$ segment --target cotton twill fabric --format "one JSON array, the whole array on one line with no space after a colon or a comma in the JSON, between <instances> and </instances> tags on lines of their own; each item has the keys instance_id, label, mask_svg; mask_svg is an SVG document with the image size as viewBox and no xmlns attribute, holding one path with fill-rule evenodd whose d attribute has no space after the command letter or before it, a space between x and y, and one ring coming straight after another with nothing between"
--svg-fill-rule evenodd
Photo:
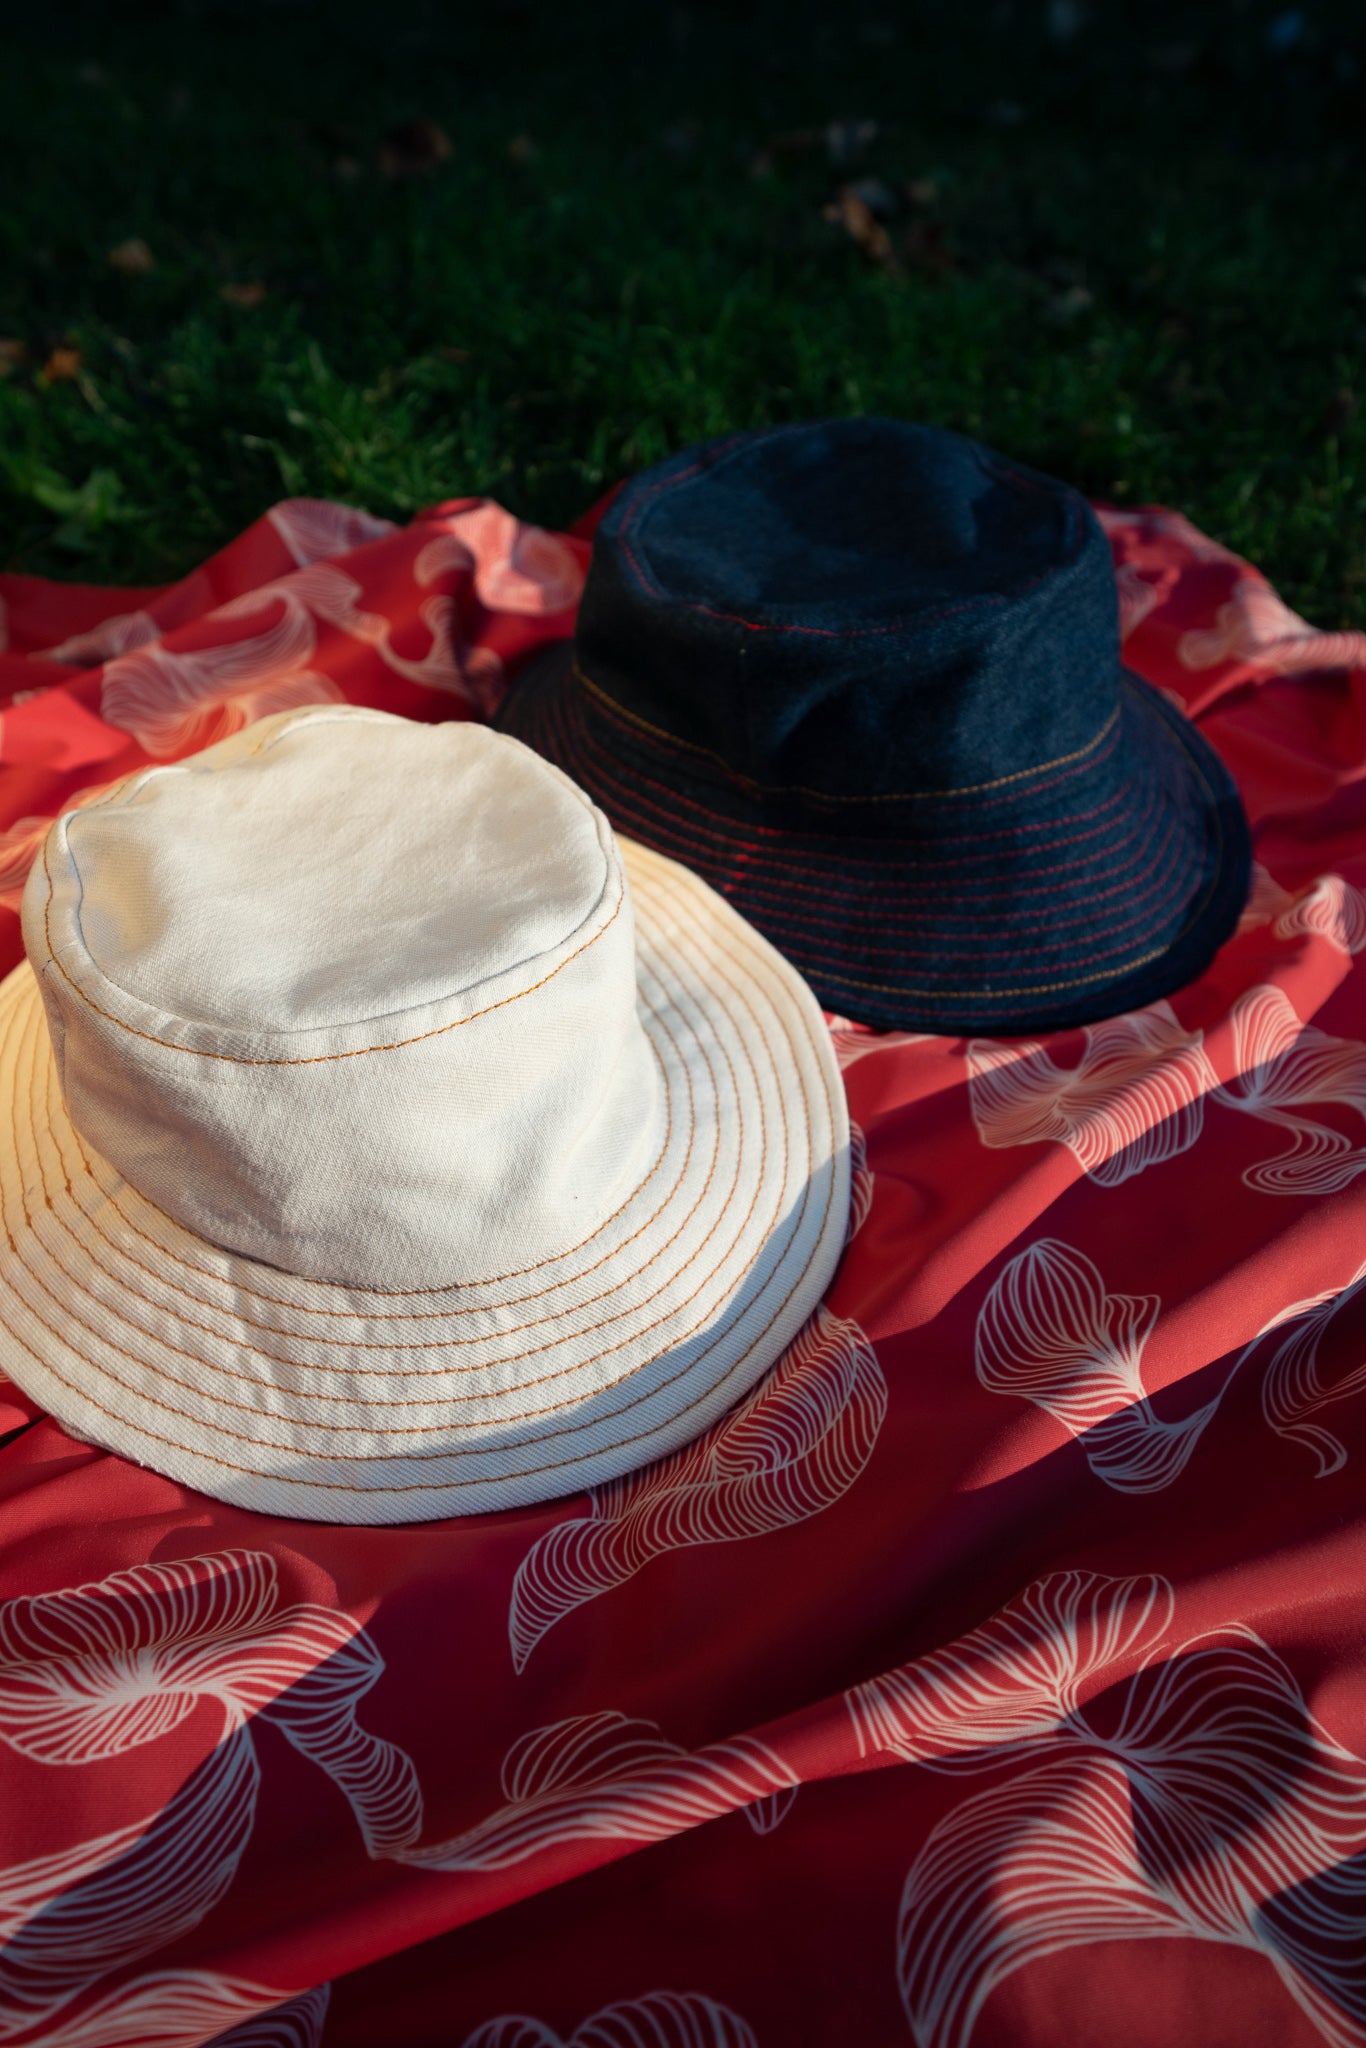
<instances>
[{"instance_id":1,"label":"cotton twill fabric","mask_svg":"<svg viewBox=\"0 0 1366 2048\"><path fill-rule=\"evenodd\" d=\"M604 1222L557 1254L454 1284L382 1289L322 1284L227 1251L181 1227L83 1143L67 1114L35 974L24 963L0 987L0 1092L10 1120L0 1159L0 1293L16 1379L83 1435L239 1505L313 1519L382 1523L508 1507L609 1480L682 1444L744 1395L807 1319L839 1252L848 1213L847 1119L822 1020L807 992L767 945L689 873L641 848L621 846L634 909L642 1021L663 1082L662 1140ZM369 1088L377 1116L391 1075L380 1069ZM354 1171L361 1187L367 1150L362 1121Z\"/></svg>"},{"instance_id":2,"label":"cotton twill fabric","mask_svg":"<svg viewBox=\"0 0 1366 2048\"><path fill-rule=\"evenodd\" d=\"M1366 1914L1366 1542L1357 1508L1366 1443L1362 1181L1366 1158L1366 812L1361 795L1366 643L1307 629L1254 571L1165 511L1107 513L1132 668L1180 698L1236 775L1255 829L1257 872L1243 926L1197 983L1145 1012L1029 1044L831 1029L863 1150L850 1242L821 1314L759 1389L696 1443L635 1478L538 1507L390 1531L325 1526L241 1512L74 1440L24 1395L6 1388L0 1468L0 1857L4 1905L0 2014L18 2048L230 2039L285 2048L695 2048L920 2042L922 2048L1364 2043L1359 1931ZM289 605L253 594L299 571L280 531L326 539L368 638L313 611L311 671L354 700L486 712L505 673L572 614L485 608L474 584L527 606L583 541L526 533L467 504L379 534L339 512L286 508L201 572L192 593L79 593L8 579L10 697L1 742L6 855L25 870L39 828L72 795L150 757L106 713L139 717L144 734L215 737L235 700L207 700L214 646L262 642ZM420 608L435 590L452 598L466 686L414 682L431 638ZM97 665L100 617L141 612L162 635ZM88 653L54 668L34 649L81 636ZM437 540L448 565L426 582L415 567Z\"/></svg>"}]
</instances>

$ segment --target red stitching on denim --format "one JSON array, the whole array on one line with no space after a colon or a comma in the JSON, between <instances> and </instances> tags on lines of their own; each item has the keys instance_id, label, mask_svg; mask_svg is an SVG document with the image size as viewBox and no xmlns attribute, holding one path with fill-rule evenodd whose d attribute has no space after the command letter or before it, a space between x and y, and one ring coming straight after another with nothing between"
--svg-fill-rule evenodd
<instances>
[{"instance_id":1,"label":"red stitching on denim","mask_svg":"<svg viewBox=\"0 0 1366 2048\"><path fill-rule=\"evenodd\" d=\"M576 659L571 665L574 679L609 717L630 728L636 743L655 747L667 756L695 755L714 765L723 775L747 793L762 796L800 795L830 806L935 802L971 802L981 808L1034 797L1106 759L1118 741L1123 704L1119 704L1094 735L1077 749L1026 769L955 788L865 794L861 796L839 795L800 785L765 785L735 769L716 751L681 739L628 710L583 672ZM1006 797L994 797L985 793L1005 785L1027 783L1030 787L1012 789ZM1032 778L1053 768L1065 768L1065 773L1043 783Z\"/></svg>"},{"instance_id":2,"label":"red stitching on denim","mask_svg":"<svg viewBox=\"0 0 1366 2048\"><path fill-rule=\"evenodd\" d=\"M716 858L702 862L698 860L694 845L682 833L666 824L661 826L653 824L649 827L688 849L690 861L702 871L710 870L706 878L724 894L729 896L739 889L751 886L762 888L762 883L754 883L752 876L734 867L727 868ZM1151 785L1149 793L1149 801L1137 823L1118 841L1111 840L1094 854L1079 862L1058 864L1054 870L1042 872L1062 872L1074 867L1083 867L1099 859L1111 859L1121 846L1128 844L1136 836L1144 831L1155 808L1153 801L1157 786ZM1131 887L1133 883L1144 880L1158 865L1169 844L1174 827L1170 827L1152 861L1122 884L1110 890L1097 892L1087 896L1070 898L1066 907L1070 910L1085 908ZM1184 888L1195 861L1188 860L1172 884L1143 915L1152 916L1155 910L1159 910ZM938 944L930 955L898 948L898 958L941 958L947 960L981 960L981 955L946 952ZM766 858L765 849L760 843L746 841L731 831L716 835L742 847L743 851L756 853L762 858ZM793 876L790 867L783 872L787 893L820 893L830 898L831 893L804 889L802 884ZM807 912L803 920L803 925L848 923L848 915L843 919L822 918L818 913ZM794 921L765 907L761 913L768 922L794 927ZM639 807L628 802L623 808L622 828L630 833L629 816L633 813L638 819L641 815ZM1124 948L1118 947L1089 955L1086 960L1077 964L1087 965L1110 957ZM1124 930L1140 920L1135 916L1120 924L1109 926L1110 930ZM1051 842L1042 842L1040 848L1058 844L1070 843L1068 835ZM614 775L606 777L618 789L625 787ZM674 798L676 794L657 784L652 784L665 795ZM1070 835L1070 841L1098 836L1095 834ZM900 921L883 917L879 921L885 925ZM830 979L847 979L831 971ZM1032 927L1024 931L1043 931L1045 927ZM885 887L891 877L878 878ZM628 796L639 794L635 791L628 790ZM1109 804L1097 808L1110 808ZM1143 898L1130 898L1139 901Z\"/></svg>"},{"instance_id":3,"label":"red stitching on denim","mask_svg":"<svg viewBox=\"0 0 1366 2048\"><path fill-rule=\"evenodd\" d=\"M985 607L1005 604L1035 588L1078 559L1080 535L1085 531L1077 512L1078 498L1064 486L1063 508L1067 526L1064 545L1071 550L1060 563L1004 593L987 593L966 603L918 613L875 627L851 628L846 631L759 622L679 599L685 608L754 631L846 639L883 636L917 628L929 622ZM639 585L650 594L667 599L668 593L643 569L626 536L628 529L646 514L646 501L684 482L709 466L702 460L646 488L624 516L616 536ZM982 473L1010 486L1048 496L1047 487L1017 477L1010 470L987 463L981 449L969 444L969 451ZM746 436L738 433L710 450L711 466ZM774 428L751 438L763 440L802 430L794 424Z\"/></svg>"},{"instance_id":4,"label":"red stitching on denim","mask_svg":"<svg viewBox=\"0 0 1366 2048\"><path fill-rule=\"evenodd\" d=\"M780 892L789 887L805 893L816 893L794 878L820 871L803 868L794 861L771 860L765 848L734 833L716 832L709 841L691 838L669 820L650 815L643 807L613 798L614 812L622 830L629 836L641 836L639 831L632 832L634 823L684 849L685 864L694 865L712 858L724 865L725 854L732 849L767 862L776 877L774 885ZM1069 873L1111 858L1147 827L1153 814L1150 808L1128 832L1118 838L1106 837L1095 851L1074 862L1059 863L1037 872L1053 874ZM895 866L890 862L880 866L873 862L854 878L905 902L910 894L898 887ZM926 869L962 867L964 861L936 863L931 856L925 863ZM1061 839L1027 851L1046 850L1072 841ZM1100 831L1092 834L1074 835L1076 839L1103 838ZM832 863L839 863L840 855L837 846L829 856ZM755 884L763 887L762 877Z\"/></svg>"},{"instance_id":5,"label":"red stitching on denim","mask_svg":"<svg viewBox=\"0 0 1366 2048\"><path fill-rule=\"evenodd\" d=\"M794 894L850 907L849 890L824 889L808 878L817 871L774 862L772 879L744 863L744 879L747 890L756 895L776 895L780 900ZM1070 874L1106 861L1111 867L1121 850L1145 834L1157 807L1153 805L1136 817L1131 830L1078 860L1026 870L1030 878ZM945 894L943 887L925 892L900 888L895 867L889 863L885 868L850 874L851 887L867 886L895 905L942 902ZM1054 881L1007 891L989 889L977 895L968 893L976 886L970 879L955 886L955 897L973 912L989 912L992 904L1017 902L1022 895L1056 894L1058 886ZM709 848L698 852L700 843L673 833L674 841L688 849L688 864L715 859L717 873L724 870ZM622 827L631 836L629 824Z\"/></svg>"},{"instance_id":6,"label":"red stitching on denim","mask_svg":"<svg viewBox=\"0 0 1366 2048\"><path fill-rule=\"evenodd\" d=\"M1076 958L1049 950L1043 955L1047 971L1091 966L1124 953L1133 941L1129 940ZM979 954L951 954L936 948L929 952L898 948L895 957L897 963L930 960L956 961L989 970L996 962L997 956ZM790 951L794 963L809 979L813 972L833 981L846 981L850 978L826 960L795 944L788 947L785 942L784 950ZM1174 897L1179 897L1187 879L1184 871L1178 883L1153 908L1159 909ZM1158 943L1156 953L1169 950L1178 941L1174 940ZM1156 957L1151 952L1145 958Z\"/></svg>"},{"instance_id":7,"label":"red stitching on denim","mask_svg":"<svg viewBox=\"0 0 1366 2048\"><path fill-rule=\"evenodd\" d=\"M822 848L836 847L843 852L860 844L868 846L876 858L888 847L909 847L923 851L930 845L925 837L912 838L888 835L823 834L803 833L743 820L749 830L790 848L803 840L816 840ZM1021 834L1041 830L1064 819L1053 819L1034 824L1022 823L993 832L972 831L952 833L935 830L931 857L940 865L939 846L964 842L978 844L987 839L1017 840ZM642 783L668 798L671 806L684 805L731 832L734 822L725 813L709 809L670 784L663 783L631 765L628 770L634 783ZM576 697L582 737L601 758L614 763L618 758L596 741L582 714L581 700ZM1090 811L1071 813L1066 822L1079 822L1097 816L1121 800L1125 792L1122 788ZM551 716L559 720L562 739L569 739L565 704L554 698ZM579 750L570 747L570 753L582 755Z\"/></svg>"},{"instance_id":8,"label":"red stitching on denim","mask_svg":"<svg viewBox=\"0 0 1366 2048\"><path fill-rule=\"evenodd\" d=\"M642 490L635 504L627 508L622 520L618 536L620 544L638 581L644 589L658 596L664 595L657 584L652 585L642 569L626 537L626 531L638 516L645 501L701 472L707 465L700 460L674 476L660 480ZM738 433L722 442L713 453L718 455L733 447L744 437Z\"/></svg>"},{"instance_id":9,"label":"red stitching on denim","mask_svg":"<svg viewBox=\"0 0 1366 2048\"><path fill-rule=\"evenodd\" d=\"M855 936L860 952L873 958L894 957L898 962L923 961L965 962L989 967L997 956L988 951L954 952L936 942L928 948L899 945L883 957L876 947L868 947L862 936ZM1123 921L1105 921L1106 933L1125 931L1158 917L1173 898L1180 896L1187 886L1193 869L1198 871L1199 860L1188 858L1155 901ZM786 926L801 936L811 923L836 924L839 920L785 917L780 913L764 910L765 927ZM1059 932L1056 926L1010 927L1011 938ZM1090 907L1098 898L1068 898L1061 908L1069 916ZM1142 880L1153 871L1155 862L1133 879ZM1153 893L1150 889L1130 900L1140 902ZM794 955L805 951L796 941L790 943ZM1103 952L1092 958L1107 958ZM1060 964L1070 964L1066 955ZM1124 951L1124 945L1110 950ZM1046 949L1052 958L1054 949Z\"/></svg>"},{"instance_id":10,"label":"red stitching on denim","mask_svg":"<svg viewBox=\"0 0 1366 2048\"><path fill-rule=\"evenodd\" d=\"M945 860L937 849L955 843L1007 840L1017 843L1024 834L1045 830L1057 822L1084 822L1114 808L1127 793L1120 788L1102 804L1063 820L1053 819L990 832L936 833L932 845L925 839L908 839L892 835L860 838L853 835L826 835L820 849L826 857L849 858L860 843L869 849L869 860L885 859L886 849L909 848L939 869L995 858L991 853ZM666 797L670 815L681 806L697 812L719 834L735 840L738 836L735 826L723 813L711 811L676 789L634 769L632 788L640 783ZM802 840L819 837L752 823L747 829L765 839L780 841L784 849L794 853ZM1033 852L1076 843L1098 836L1104 826L1095 832L1074 834L1037 842L1026 851ZM565 743L560 762L581 779L583 751ZM549 719L563 721L564 709L558 699L552 699ZM593 772L619 788L625 787L616 776L595 767ZM616 757L598 745L595 752L611 764ZM561 743L569 742L568 728L560 724ZM757 851L762 850L762 838L747 842ZM583 736L593 745L591 733Z\"/></svg>"},{"instance_id":11,"label":"red stitching on denim","mask_svg":"<svg viewBox=\"0 0 1366 2048\"><path fill-rule=\"evenodd\" d=\"M904 1001L908 995L923 995L930 1000L1008 1001L1024 995L1050 994L1100 981L1113 985L1151 961L1173 952L1193 932L1208 909L1225 875L1225 841L1220 810L1212 787L1191 744L1191 735L1178 724L1170 728L1209 804L1215 839L1214 862L1208 885L1177 932L1162 945L1095 975L1075 977L1068 981L992 990L943 990L867 983L833 969L825 976L831 983L873 994L886 994ZM1068 964L1084 968L1107 956L1096 953Z\"/></svg>"},{"instance_id":12,"label":"red stitching on denim","mask_svg":"<svg viewBox=\"0 0 1366 2048\"><path fill-rule=\"evenodd\" d=\"M859 920L871 922L875 932L903 930L927 935L927 927L933 927L939 936L949 940L969 934L939 930L945 919L990 915L985 905L958 901L944 910L906 917L884 914L876 903L866 905L848 896L834 899L845 906L841 914L827 914L802 907L802 923L849 929L856 935ZM1150 864L1109 889L1084 895L1072 894L1058 900L1064 915L1122 896L1131 901L1143 900L1133 893L1135 884L1146 879L1160 862L1174 836L1176 827L1173 823ZM743 894L742 911L751 921L790 922L781 909L772 908L766 903L751 908L756 891L748 875L729 874L718 864L708 882L726 897ZM1046 933L1057 929L1056 919L1051 925L1011 926L1013 935L1023 936ZM1009 906L1019 900L1007 894L994 899Z\"/></svg>"}]
</instances>

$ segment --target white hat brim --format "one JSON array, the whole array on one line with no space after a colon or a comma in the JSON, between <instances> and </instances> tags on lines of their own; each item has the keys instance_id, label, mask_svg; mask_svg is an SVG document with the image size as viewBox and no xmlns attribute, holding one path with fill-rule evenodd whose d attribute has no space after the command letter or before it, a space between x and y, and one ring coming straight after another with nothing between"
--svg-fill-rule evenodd
<instances>
[{"instance_id":1,"label":"white hat brim","mask_svg":"<svg viewBox=\"0 0 1366 2048\"><path fill-rule=\"evenodd\" d=\"M221 1249L183 1229L89 1150L67 1118L37 981L25 961L0 986L0 1111L12 1128L0 1151L0 1335L9 1376L73 1433L221 1500L282 1516L371 1525L508 1509L605 1483L690 1441L751 1388L801 1328L830 1283L844 1239L849 1195L848 1121L842 1084L820 1010L800 977L702 881L665 857L620 840L636 918L641 1018L662 1069L668 1107L663 1145L638 1187L584 1242L535 1267L446 1287L389 1291L308 1281Z\"/></svg>"}]
</instances>

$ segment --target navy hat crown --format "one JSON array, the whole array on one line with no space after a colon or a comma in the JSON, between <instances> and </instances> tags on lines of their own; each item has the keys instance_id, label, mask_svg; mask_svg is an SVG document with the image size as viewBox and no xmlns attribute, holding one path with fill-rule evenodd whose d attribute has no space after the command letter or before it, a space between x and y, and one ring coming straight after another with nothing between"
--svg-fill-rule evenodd
<instances>
[{"instance_id":1,"label":"navy hat crown","mask_svg":"<svg viewBox=\"0 0 1366 2048\"><path fill-rule=\"evenodd\" d=\"M1154 1002L1203 972L1245 902L1250 860L1247 822L1228 770L1183 711L1121 664L1115 572L1099 520L1076 491L949 432L902 422L863 418L773 429L704 444L628 482L599 524L575 637L527 665L499 718L588 787L619 830L695 867L803 972L826 1008L888 1028L1006 1035L1063 1028Z\"/></svg>"},{"instance_id":2,"label":"navy hat crown","mask_svg":"<svg viewBox=\"0 0 1366 2048\"><path fill-rule=\"evenodd\" d=\"M854 419L725 438L664 463L616 499L599 528L577 630L581 682L694 756L771 797L785 818L833 802L968 790L1098 744L1117 711L1118 608L1108 543L1081 495L952 433L888 420Z\"/></svg>"}]
</instances>

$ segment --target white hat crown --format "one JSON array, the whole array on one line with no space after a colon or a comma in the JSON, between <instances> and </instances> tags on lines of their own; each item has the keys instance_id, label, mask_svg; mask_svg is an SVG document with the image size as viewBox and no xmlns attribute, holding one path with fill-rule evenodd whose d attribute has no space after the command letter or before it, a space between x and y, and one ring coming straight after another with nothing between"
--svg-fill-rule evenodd
<instances>
[{"instance_id":1,"label":"white hat crown","mask_svg":"<svg viewBox=\"0 0 1366 2048\"><path fill-rule=\"evenodd\" d=\"M52 825L24 900L26 959L0 986L0 1336L5 1371L69 1430L217 1497L306 1519L378 1524L517 1506L609 1481L696 1436L755 1384L814 1309L839 1260L848 1208L850 1130L828 1031L810 992L783 959L694 874L612 831L583 790L515 740L470 723L418 724L355 706L282 712L179 764L145 769Z\"/></svg>"},{"instance_id":2,"label":"white hat crown","mask_svg":"<svg viewBox=\"0 0 1366 2048\"><path fill-rule=\"evenodd\" d=\"M598 1229L659 1151L665 1111L656 1058L637 1016L635 940L630 893L609 825L578 786L517 742L467 722L431 728L358 707L329 707L273 716L183 762L130 777L103 802L66 814L52 830L24 897L25 946L37 972L68 1112L76 1132L143 1196L200 1239L307 1278L395 1292L479 1280L557 1256Z\"/></svg>"}]
</instances>

